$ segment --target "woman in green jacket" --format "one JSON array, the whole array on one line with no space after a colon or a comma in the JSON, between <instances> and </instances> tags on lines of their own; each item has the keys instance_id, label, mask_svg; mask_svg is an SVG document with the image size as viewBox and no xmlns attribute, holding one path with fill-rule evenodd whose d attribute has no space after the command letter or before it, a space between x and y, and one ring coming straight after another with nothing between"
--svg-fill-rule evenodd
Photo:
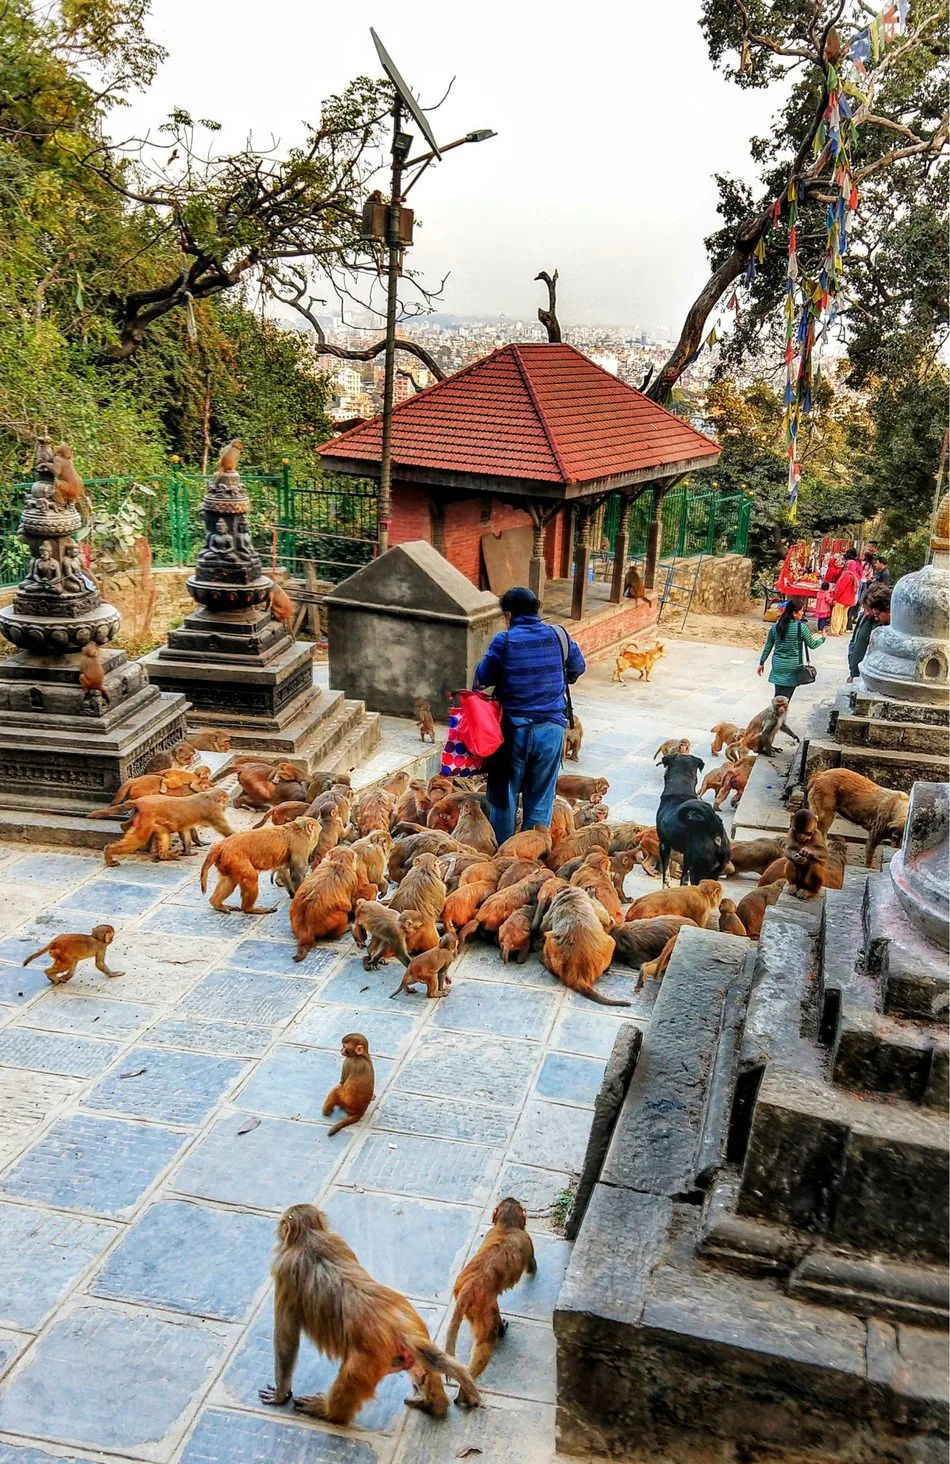
<instances>
[{"instance_id":1,"label":"woman in green jacket","mask_svg":"<svg viewBox=\"0 0 950 1464\"><path fill-rule=\"evenodd\" d=\"M768 678L775 688L775 694L791 698L797 686L796 674L798 666L804 662L804 646L814 649L824 643L825 637L813 635L804 619L806 602L792 597L787 602L778 620L770 627L756 673L761 676L770 653L773 659Z\"/></svg>"}]
</instances>

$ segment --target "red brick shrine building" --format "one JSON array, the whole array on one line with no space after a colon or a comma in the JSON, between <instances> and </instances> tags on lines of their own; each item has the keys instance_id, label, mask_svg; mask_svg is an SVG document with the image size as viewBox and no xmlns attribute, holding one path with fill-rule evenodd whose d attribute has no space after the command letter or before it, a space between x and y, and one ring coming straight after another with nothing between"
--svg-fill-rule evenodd
<instances>
[{"instance_id":1,"label":"red brick shrine building","mask_svg":"<svg viewBox=\"0 0 950 1464\"><path fill-rule=\"evenodd\" d=\"M601 368L569 344L510 344L394 407L391 545L424 538L477 586L501 593L513 583L529 583L544 598L546 613L568 612L571 619L605 621L580 639L588 650L631 634L656 617L654 608L622 600L629 508L640 493L657 489L643 581L652 590L660 548L660 507L663 493L687 472L716 463L720 450L715 442ZM379 478L383 420L378 416L344 431L319 448L324 470L368 478ZM611 495L623 495L608 598L587 606L591 513Z\"/></svg>"}]
</instances>

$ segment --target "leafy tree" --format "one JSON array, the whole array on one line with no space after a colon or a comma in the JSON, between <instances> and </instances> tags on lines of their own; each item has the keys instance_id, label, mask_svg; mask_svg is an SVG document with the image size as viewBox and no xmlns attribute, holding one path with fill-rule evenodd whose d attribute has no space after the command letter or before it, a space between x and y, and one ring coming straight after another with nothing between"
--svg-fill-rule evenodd
<instances>
[{"instance_id":1,"label":"leafy tree","mask_svg":"<svg viewBox=\"0 0 950 1464\"><path fill-rule=\"evenodd\" d=\"M702 24L713 62L741 87L776 87L786 97L770 136L752 140L752 157L763 169L760 189L719 177L721 228L706 241L712 272L686 317L677 345L647 390L653 400L664 400L700 345L710 313L746 272L758 245L761 256L750 290L751 301L725 351L726 368L735 369L753 347L785 340L780 313L787 269L787 209L776 222L770 207L794 181L799 199L798 252L801 271L816 279L826 239L825 211L834 193L835 160L828 145L815 140L829 99L829 69L868 25L871 11L861 0L811 0L806 4L781 0L704 0ZM850 252L859 262L838 302L841 328L866 344L854 357L865 375L870 370L872 345L909 325L936 330L946 318L943 250L931 248L945 208L940 181L948 144L948 117L946 109L947 29L945 6L923 0L912 8L907 33L896 38L870 72L852 159L861 199L850 223ZM923 280L914 273L914 255L923 252L927 261Z\"/></svg>"}]
</instances>

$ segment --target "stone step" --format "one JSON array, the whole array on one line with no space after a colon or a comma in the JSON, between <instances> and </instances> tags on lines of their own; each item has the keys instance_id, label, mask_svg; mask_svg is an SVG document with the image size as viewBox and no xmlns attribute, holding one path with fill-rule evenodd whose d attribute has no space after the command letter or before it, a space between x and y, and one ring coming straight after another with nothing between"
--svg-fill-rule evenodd
<instances>
[{"instance_id":1,"label":"stone step","mask_svg":"<svg viewBox=\"0 0 950 1464\"><path fill-rule=\"evenodd\" d=\"M891 722L908 722L946 728L950 725L950 708L946 705L927 705L883 698L861 689L850 692L850 708L857 717L866 717Z\"/></svg>"},{"instance_id":2,"label":"stone step","mask_svg":"<svg viewBox=\"0 0 950 1464\"><path fill-rule=\"evenodd\" d=\"M936 1112L903 1101L877 1102L826 1084L823 1078L771 1064L759 1084L749 1142L740 1179L738 1213L819 1236L829 1243L937 1264L945 1259L948 1241L948 1138L945 1120Z\"/></svg>"},{"instance_id":3,"label":"stone step","mask_svg":"<svg viewBox=\"0 0 950 1464\"><path fill-rule=\"evenodd\" d=\"M927 753L946 758L950 752L950 732L947 728L927 723L893 722L856 716L850 713L839 713L834 730L838 740L845 745L889 749L896 752L902 751Z\"/></svg>"},{"instance_id":4,"label":"stone step","mask_svg":"<svg viewBox=\"0 0 950 1464\"><path fill-rule=\"evenodd\" d=\"M888 877L869 882L865 913L866 960L868 972L881 980L883 989L883 1011L889 1015L908 1018L939 1028L947 1028L950 993L946 954L935 949L910 922Z\"/></svg>"},{"instance_id":5,"label":"stone step","mask_svg":"<svg viewBox=\"0 0 950 1464\"><path fill-rule=\"evenodd\" d=\"M343 734L331 744L330 749L312 763L313 772L352 773L377 745L380 739L380 717L378 713L366 713L363 702L348 702L344 703L344 711L351 719L351 724Z\"/></svg>"},{"instance_id":6,"label":"stone step","mask_svg":"<svg viewBox=\"0 0 950 1464\"><path fill-rule=\"evenodd\" d=\"M323 769L323 763L359 723L363 709L363 703L349 701L343 692L329 691L323 694L333 700L330 712L316 724L303 750L308 771L312 773Z\"/></svg>"},{"instance_id":7,"label":"stone step","mask_svg":"<svg viewBox=\"0 0 950 1464\"><path fill-rule=\"evenodd\" d=\"M751 963L744 962L750 943L744 938L684 926L678 937L673 956L660 988L630 1087L613 1135L601 1177L604 1183L671 1197L692 1194L696 1190L705 1108L722 1028L724 1007L730 990L751 980Z\"/></svg>"},{"instance_id":8,"label":"stone step","mask_svg":"<svg viewBox=\"0 0 950 1464\"><path fill-rule=\"evenodd\" d=\"M881 1000L881 982L865 970L865 907L867 895L867 874L862 870L847 869L842 890L825 890L825 904L821 943L822 1003L820 1038L828 1044L835 1040L842 1001L849 1000L867 1011L879 1010Z\"/></svg>"},{"instance_id":9,"label":"stone step","mask_svg":"<svg viewBox=\"0 0 950 1464\"><path fill-rule=\"evenodd\" d=\"M950 777L950 760L946 755L907 750L896 751L889 748L851 745L824 738L814 737L809 739L805 753L804 780L806 784L814 774L832 768L842 767L858 773L883 787L908 792L915 781L942 782ZM838 726L842 719L839 715Z\"/></svg>"},{"instance_id":10,"label":"stone step","mask_svg":"<svg viewBox=\"0 0 950 1464\"><path fill-rule=\"evenodd\" d=\"M838 1025L832 1057L832 1076L835 1083L843 1087L884 1097L891 1096L922 1103L929 1086L934 1052L934 1039L929 1031L912 1022L884 1015L845 999L840 1007Z\"/></svg>"}]
</instances>

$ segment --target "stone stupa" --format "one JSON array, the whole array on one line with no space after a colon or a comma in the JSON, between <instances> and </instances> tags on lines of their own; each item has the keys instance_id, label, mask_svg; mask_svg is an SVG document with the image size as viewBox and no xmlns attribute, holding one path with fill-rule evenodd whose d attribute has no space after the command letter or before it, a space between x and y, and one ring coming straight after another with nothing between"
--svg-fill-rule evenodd
<instances>
[{"instance_id":1,"label":"stone stupa","mask_svg":"<svg viewBox=\"0 0 950 1464\"><path fill-rule=\"evenodd\" d=\"M66 827L72 840L97 843L95 828L80 821L88 809L107 803L125 780L141 773L152 754L169 749L185 735L187 703L181 694L164 694L150 683L145 669L112 643L121 626L118 610L102 601L96 582L86 567L76 535L83 523L77 507L64 496L56 476L56 456L47 438L37 443L35 479L23 505L19 534L30 550L28 567L10 605L0 610L0 632L17 650L0 665L0 830L6 837L56 839ZM83 687L80 680L83 647L97 645L104 675L104 691Z\"/></svg>"}]
</instances>

